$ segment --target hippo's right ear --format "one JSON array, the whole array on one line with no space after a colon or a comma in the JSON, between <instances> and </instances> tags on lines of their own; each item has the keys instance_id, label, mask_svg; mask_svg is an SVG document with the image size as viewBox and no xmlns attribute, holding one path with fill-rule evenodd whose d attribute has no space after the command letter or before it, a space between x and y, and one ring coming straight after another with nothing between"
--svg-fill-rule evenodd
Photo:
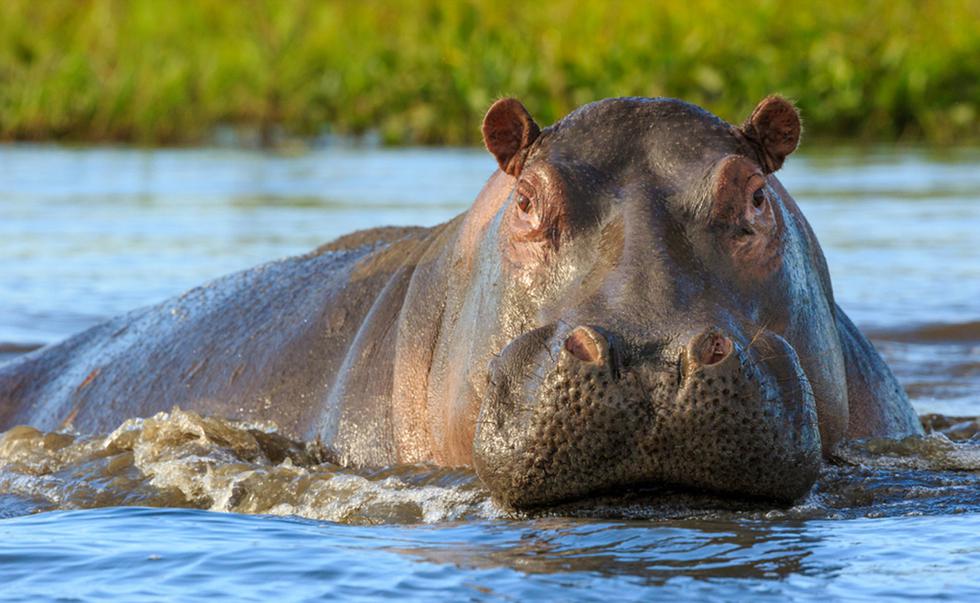
<instances>
[{"instance_id":1,"label":"hippo's right ear","mask_svg":"<svg viewBox=\"0 0 980 603\"><path fill-rule=\"evenodd\" d=\"M520 173L527 150L540 134L540 129L521 102L513 98L505 98L495 102L485 116L482 127L484 142L488 150L495 156L502 171L515 177Z\"/></svg>"}]
</instances>

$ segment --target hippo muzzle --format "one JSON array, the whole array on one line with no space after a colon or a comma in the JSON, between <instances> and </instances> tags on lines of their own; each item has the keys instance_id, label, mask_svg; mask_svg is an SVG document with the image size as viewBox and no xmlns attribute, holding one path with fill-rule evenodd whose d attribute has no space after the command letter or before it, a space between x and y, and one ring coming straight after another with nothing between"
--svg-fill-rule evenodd
<instances>
[{"instance_id":1,"label":"hippo muzzle","mask_svg":"<svg viewBox=\"0 0 980 603\"><path fill-rule=\"evenodd\" d=\"M686 346L655 358L633 357L607 330L583 325L557 336L558 328L552 324L517 338L490 364L490 395L481 408L474 444L474 463L478 474L499 502L516 509L544 506L633 487L677 486L739 496L791 501L803 496L815 482L821 463L821 443L814 395L793 348L780 336L766 331L749 340L736 341L717 329L709 329L691 339Z\"/></svg>"}]
</instances>

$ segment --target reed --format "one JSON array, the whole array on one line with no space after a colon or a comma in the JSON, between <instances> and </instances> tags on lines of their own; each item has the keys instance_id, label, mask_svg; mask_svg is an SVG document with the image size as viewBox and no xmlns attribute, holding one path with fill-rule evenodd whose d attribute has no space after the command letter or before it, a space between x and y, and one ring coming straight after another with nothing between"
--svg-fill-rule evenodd
<instances>
[{"instance_id":1,"label":"reed","mask_svg":"<svg viewBox=\"0 0 980 603\"><path fill-rule=\"evenodd\" d=\"M549 123L580 104L610 95L674 96L695 102L732 121L742 118L767 92L780 92L799 102L810 138L882 141L910 140L941 144L980 140L980 0L922 2L829 0L819 3L709 1L608 3L580 0L514 3L486 0L231 1L227 0L3 0L0 4L0 139L130 141L145 144L193 143L208 139L219 124L240 125L295 134L378 132L387 143L468 144L479 141L479 121L493 98L518 95L541 123Z\"/></svg>"}]
</instances>

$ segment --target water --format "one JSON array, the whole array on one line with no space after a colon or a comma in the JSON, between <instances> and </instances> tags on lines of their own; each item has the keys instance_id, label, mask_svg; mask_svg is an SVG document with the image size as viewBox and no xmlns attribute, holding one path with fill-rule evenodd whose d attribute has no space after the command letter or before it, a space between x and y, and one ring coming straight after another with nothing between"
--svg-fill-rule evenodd
<instances>
[{"instance_id":1,"label":"water","mask_svg":"<svg viewBox=\"0 0 980 603\"><path fill-rule=\"evenodd\" d=\"M644 493L535 517L510 516L495 507L472 473L410 465L357 473L325 463L315 443L286 441L267 425L240 425L176 410L147 420L125 422L111 434L47 434L21 427L0 436L0 562L0 600L137 600L201 598L235 600L374 599L568 599L868 599L916 597L976 600L980 595L980 442L978 422L932 417L930 423L943 432L921 441L863 443L840 450L809 497L790 510L674 494ZM465 210L494 165L483 151L326 148L294 156L216 149L154 151L0 146L0 359L64 337L112 315L165 298L210 278L284 255L300 253L352 229L384 224L434 224ZM908 390L919 412L970 418L980 413L980 150L942 152L827 149L793 157L781 176L812 222L828 258L838 301L871 336Z\"/></svg>"},{"instance_id":2,"label":"water","mask_svg":"<svg viewBox=\"0 0 980 603\"><path fill-rule=\"evenodd\" d=\"M352 526L292 519L139 508L118 508L79 512L61 512L8 520L0 525L0 536L7 542L16 537L16 555L0 551L3 572L23 600L60 597L127 601L185 599L190 592L201 599L254 601L331 600L567 600L616 601L649 599L653 594L666 600L737 600L745 596L757 601L885 600L905 597L966 599L980 587L980 548L976 541L980 520L976 515L945 518L942 536L934 536L934 520L926 518L796 522L677 522L669 525L547 519L515 523L478 521L427 526ZM907 534L896 547L895 533Z\"/></svg>"}]
</instances>

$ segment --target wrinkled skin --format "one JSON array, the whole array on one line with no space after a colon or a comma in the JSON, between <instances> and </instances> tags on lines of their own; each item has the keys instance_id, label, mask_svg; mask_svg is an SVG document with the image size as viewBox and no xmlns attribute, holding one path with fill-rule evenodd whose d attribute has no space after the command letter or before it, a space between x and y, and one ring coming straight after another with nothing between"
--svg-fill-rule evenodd
<instances>
[{"instance_id":1,"label":"wrinkled skin","mask_svg":"<svg viewBox=\"0 0 980 603\"><path fill-rule=\"evenodd\" d=\"M801 127L795 109L784 100L770 96L737 128L697 107L671 99L610 99L587 105L542 132L519 102L507 98L493 105L483 124L485 143L500 165L468 212L434 228L378 229L350 235L307 255L231 275L155 307L138 310L0 367L0 430L23 422L45 429L107 430L127 418L180 407L237 419L275 421L288 436L322 439L344 463L364 466L414 461L473 467L500 503L519 508L541 506L637 486L669 485L790 501L809 491L824 455L845 437L897 437L921 432L905 394L874 349L835 304L823 253L794 200L773 174L797 145Z\"/></svg>"}]
</instances>

